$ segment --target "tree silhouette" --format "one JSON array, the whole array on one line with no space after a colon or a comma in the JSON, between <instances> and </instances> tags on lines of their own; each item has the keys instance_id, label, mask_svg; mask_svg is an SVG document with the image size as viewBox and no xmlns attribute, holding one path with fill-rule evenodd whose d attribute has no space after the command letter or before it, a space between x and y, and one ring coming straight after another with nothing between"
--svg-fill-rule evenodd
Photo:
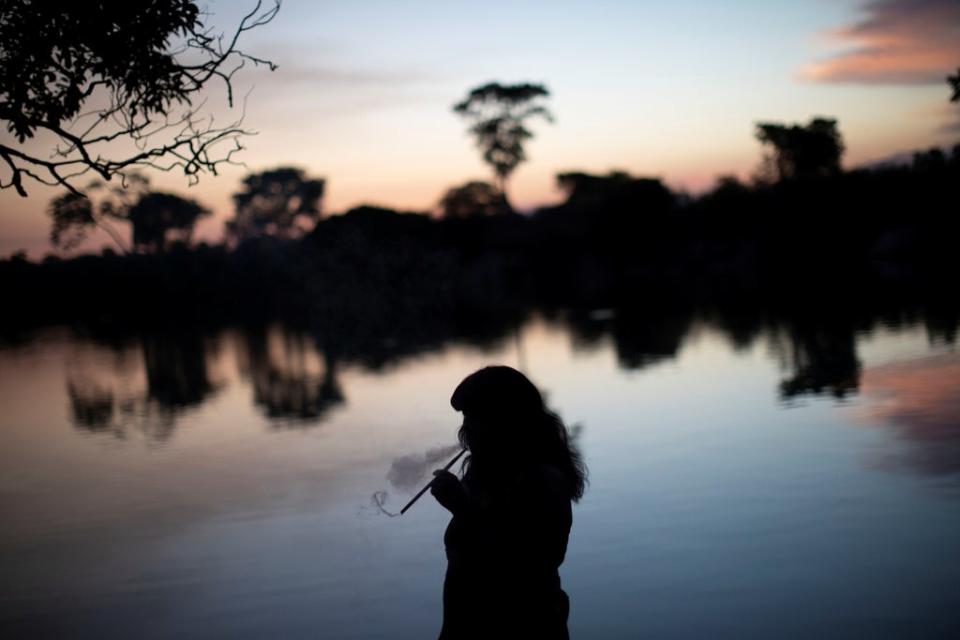
<instances>
[{"instance_id":1,"label":"tree silhouette","mask_svg":"<svg viewBox=\"0 0 960 640\"><path fill-rule=\"evenodd\" d=\"M211 212L193 200L168 193L149 191L149 181L139 173L125 177L124 184L108 187L102 183L91 184L87 189L92 196L99 194L96 203L91 197L69 191L51 201L49 212L53 220L50 238L53 245L59 248L72 249L79 245L95 227L104 230L125 253L131 250L145 252L164 252L174 242L189 243L194 226L199 218ZM118 222L130 224L132 241L127 246L114 226Z\"/></svg>"},{"instance_id":2,"label":"tree silhouette","mask_svg":"<svg viewBox=\"0 0 960 640\"><path fill-rule=\"evenodd\" d=\"M552 115L546 107L539 103L539 99L549 97L549 92L543 85L526 83L511 85L502 85L498 83L488 83L470 91L466 98L452 107L454 112L467 119L471 124L469 131L476 139L477 146L483 151L483 160L493 168L497 186L506 201L506 181L519 164L527 158L523 146L533 135L524 123L534 117L542 117L549 122L553 121Z\"/></svg>"},{"instance_id":3,"label":"tree silhouette","mask_svg":"<svg viewBox=\"0 0 960 640\"><path fill-rule=\"evenodd\" d=\"M763 144L772 147L771 154L765 157L765 162L768 172L775 174L778 180L803 179L836 175L841 172L840 160L844 150L844 144L835 119L816 117L805 126L797 124L790 126L774 123L758 123L755 136Z\"/></svg>"},{"instance_id":4,"label":"tree silhouette","mask_svg":"<svg viewBox=\"0 0 960 640\"><path fill-rule=\"evenodd\" d=\"M659 211L671 208L675 198L668 188L657 178L647 178L635 177L623 171L612 171L606 175L594 175L582 172L559 173L556 177L557 185L567 196L566 205L585 207L593 207L599 210L627 207L633 209L638 206Z\"/></svg>"},{"instance_id":5,"label":"tree silhouette","mask_svg":"<svg viewBox=\"0 0 960 640\"><path fill-rule=\"evenodd\" d=\"M186 199L171 193L157 192L147 192L128 211L126 216L132 226L133 245L135 249L147 252L164 252L174 243L190 244L194 227L199 218L210 214L210 211L191 199Z\"/></svg>"},{"instance_id":6,"label":"tree silhouette","mask_svg":"<svg viewBox=\"0 0 960 640\"><path fill-rule=\"evenodd\" d=\"M53 246L64 249L73 249L85 240L90 230L98 227L106 231L123 252L127 252L128 248L120 238L119 234L113 228L106 216L101 216L92 205L91 201L85 196L71 192L67 193L54 199L51 203L48 212L52 219L50 241Z\"/></svg>"},{"instance_id":7,"label":"tree silhouette","mask_svg":"<svg viewBox=\"0 0 960 640\"><path fill-rule=\"evenodd\" d=\"M193 103L210 82L224 81L229 104L233 106L232 78L245 64L276 66L236 49L241 34L271 21L279 9L279 1L264 11L259 0L231 35L217 34L204 23L205 14L194 0L156 0L147 4L115 0L93 2L5 2L0 13L0 118L13 138L0 144L0 159L6 165L7 177L0 176L0 188L14 188L19 195L26 197L25 177L79 193L78 178L91 171L105 181L131 167L148 166L166 170L181 169L192 183L202 171L214 172L241 147L239 140L245 133L239 121L216 127L211 117L200 115L205 102ZM50 142L49 154L37 152L33 138Z\"/></svg>"},{"instance_id":8,"label":"tree silhouette","mask_svg":"<svg viewBox=\"0 0 960 640\"><path fill-rule=\"evenodd\" d=\"M52 219L50 239L52 246L63 249L73 249L85 240L90 231L96 228L104 230L124 253L128 253L131 249L121 238L120 234L114 226L114 222L127 222L126 214L139 198L148 188L148 180L142 174L134 173L124 176L121 183L108 186L98 181L91 184L85 189L91 196L99 192L99 202L95 203L89 196L71 190L52 200L48 212Z\"/></svg>"},{"instance_id":9,"label":"tree silhouette","mask_svg":"<svg viewBox=\"0 0 960 640\"><path fill-rule=\"evenodd\" d=\"M509 213L510 209L505 200L503 193L490 183L481 181L472 181L460 186L450 188L441 199L440 204L444 217L460 219L472 217L481 217Z\"/></svg>"},{"instance_id":10,"label":"tree silhouette","mask_svg":"<svg viewBox=\"0 0 960 640\"><path fill-rule=\"evenodd\" d=\"M291 238L311 229L321 217L321 203L325 188L325 180L321 178L308 178L302 169L291 167L282 167L248 175L243 181L244 189L233 195L235 206L235 218L227 223L227 232L237 240L241 240L268 235L286 238Z\"/></svg>"},{"instance_id":11,"label":"tree silhouette","mask_svg":"<svg viewBox=\"0 0 960 640\"><path fill-rule=\"evenodd\" d=\"M958 68L956 75L947 77L947 79L953 91L953 95L951 97L951 102L960 102L960 68Z\"/></svg>"}]
</instances>

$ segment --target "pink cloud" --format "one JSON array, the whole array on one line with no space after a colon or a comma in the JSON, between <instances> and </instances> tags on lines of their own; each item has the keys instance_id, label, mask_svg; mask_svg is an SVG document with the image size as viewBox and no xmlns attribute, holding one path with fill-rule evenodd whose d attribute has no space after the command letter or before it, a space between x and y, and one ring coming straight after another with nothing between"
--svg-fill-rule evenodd
<instances>
[{"instance_id":1,"label":"pink cloud","mask_svg":"<svg viewBox=\"0 0 960 640\"><path fill-rule=\"evenodd\" d=\"M879 84L918 84L945 83L946 75L960 66L960 0L869 0L863 6L864 17L855 24L830 32L828 36L849 46L847 50L827 59L807 66L801 73L803 78L817 82Z\"/></svg>"}]
</instances>

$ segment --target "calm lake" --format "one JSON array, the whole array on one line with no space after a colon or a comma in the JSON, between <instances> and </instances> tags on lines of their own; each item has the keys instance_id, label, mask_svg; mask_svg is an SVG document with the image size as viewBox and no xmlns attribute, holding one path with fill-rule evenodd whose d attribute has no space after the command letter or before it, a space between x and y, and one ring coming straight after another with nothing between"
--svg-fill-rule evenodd
<instances>
[{"instance_id":1,"label":"calm lake","mask_svg":"<svg viewBox=\"0 0 960 640\"><path fill-rule=\"evenodd\" d=\"M105 341L60 327L40 331L0 345L0 637L99 638L431 638L439 631L444 558L442 535L449 516L428 496L401 518L381 514L370 496L386 490L385 508L396 511L448 457L459 422L447 399L463 376L488 363L504 363L524 370L574 431L590 469L591 487L575 510L569 552L560 574L571 601L570 632L574 638L960 638L960 355L955 348L956 330L933 331L921 320L854 328L844 335L769 329L743 340L702 318L680 328L668 349L623 328L613 310L597 310L578 321L533 315L507 335L473 344L453 341L382 362L360 362L318 351L316 338L278 326L142 334Z\"/></svg>"}]
</instances>

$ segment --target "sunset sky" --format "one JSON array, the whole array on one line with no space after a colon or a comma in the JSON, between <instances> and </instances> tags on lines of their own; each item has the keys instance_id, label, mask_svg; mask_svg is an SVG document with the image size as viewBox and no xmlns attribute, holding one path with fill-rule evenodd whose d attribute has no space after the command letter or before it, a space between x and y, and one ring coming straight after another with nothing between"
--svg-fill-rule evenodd
<instances>
[{"instance_id":1,"label":"sunset sky","mask_svg":"<svg viewBox=\"0 0 960 640\"><path fill-rule=\"evenodd\" d=\"M421 210L432 207L448 186L490 175L450 107L471 87L488 81L545 83L556 123L536 123L528 159L511 180L512 200L522 208L557 200L553 176L564 169L603 172L615 168L664 178L673 188L699 191L721 174L750 175L761 154L752 132L756 121L805 121L818 114L837 118L847 145L846 166L850 167L918 148L950 144L960 139L960 106L949 104L945 76L960 65L960 0L788 0L525 2L313 2L286 0L273 23L249 34L241 48L279 64L277 72L257 70L244 73L236 83L240 94L250 90L245 123L260 134L247 140L242 158L253 171L290 163L328 180L325 210L334 213L365 202ZM0 257L24 247L37 257L48 251L46 207L55 190L33 185L26 200L7 190L0 194ZM229 197L247 170L232 168L189 189L183 176L156 174L154 187L181 192L216 210L215 218L204 223L198 235L217 239L231 210ZM228 31L251 2L209 2L211 24ZM86 249L104 244L98 237Z\"/></svg>"}]
</instances>

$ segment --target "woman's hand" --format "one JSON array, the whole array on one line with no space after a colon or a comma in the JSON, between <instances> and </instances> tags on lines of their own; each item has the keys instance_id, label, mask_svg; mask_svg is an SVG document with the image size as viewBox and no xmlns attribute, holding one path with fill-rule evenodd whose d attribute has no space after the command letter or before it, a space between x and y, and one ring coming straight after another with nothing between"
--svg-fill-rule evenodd
<instances>
[{"instance_id":1,"label":"woman's hand","mask_svg":"<svg viewBox=\"0 0 960 640\"><path fill-rule=\"evenodd\" d=\"M434 478L431 484L431 493L441 505L454 514L461 510L466 501L466 496L462 485L460 481L453 473L443 470L438 470L434 472Z\"/></svg>"}]
</instances>

